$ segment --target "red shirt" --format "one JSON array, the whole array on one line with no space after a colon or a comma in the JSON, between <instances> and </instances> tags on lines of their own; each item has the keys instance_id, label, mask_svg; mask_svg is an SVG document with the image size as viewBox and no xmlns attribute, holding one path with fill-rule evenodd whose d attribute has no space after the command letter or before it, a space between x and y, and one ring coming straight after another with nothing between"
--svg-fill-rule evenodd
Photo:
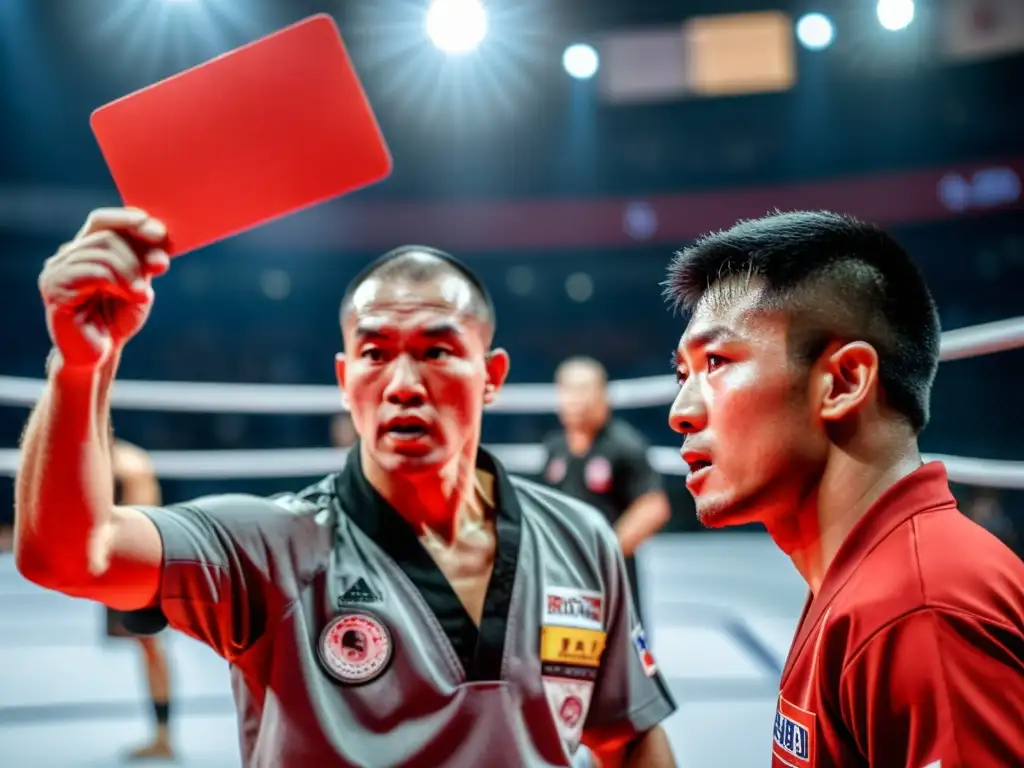
<instances>
[{"instance_id":1,"label":"red shirt","mask_svg":"<svg viewBox=\"0 0 1024 768\"><path fill-rule=\"evenodd\" d=\"M773 738L773 768L890 768L1005 768L1024 765L1024 564L999 540L958 512L943 465L931 462L890 488L853 528L827 572L819 592L806 604L782 677Z\"/></svg>"}]
</instances>

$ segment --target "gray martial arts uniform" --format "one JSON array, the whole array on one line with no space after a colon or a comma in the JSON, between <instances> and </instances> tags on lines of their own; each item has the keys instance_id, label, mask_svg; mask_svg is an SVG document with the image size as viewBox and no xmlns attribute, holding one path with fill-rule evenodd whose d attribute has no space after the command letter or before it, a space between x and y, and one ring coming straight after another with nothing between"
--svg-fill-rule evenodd
<instances>
[{"instance_id":1,"label":"gray martial arts uniform","mask_svg":"<svg viewBox=\"0 0 1024 768\"><path fill-rule=\"evenodd\" d=\"M241 495L215 496L165 508L141 508L157 525L165 547L160 606L172 626L208 644L230 662L245 765L279 768L318 766L513 768L567 765L581 738L630 737L654 727L676 708L651 658L632 605L616 538L599 512L558 492L509 475L486 451L480 451L479 468L495 476L497 549L480 625L476 626L412 528L374 490L363 475L357 449L351 452L344 470L295 495L266 499Z\"/></svg>"}]
</instances>

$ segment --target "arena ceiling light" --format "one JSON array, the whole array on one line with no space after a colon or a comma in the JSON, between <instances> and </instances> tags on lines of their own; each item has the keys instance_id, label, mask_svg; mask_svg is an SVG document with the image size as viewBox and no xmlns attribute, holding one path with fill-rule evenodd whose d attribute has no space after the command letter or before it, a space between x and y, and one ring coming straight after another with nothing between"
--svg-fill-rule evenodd
<instances>
[{"instance_id":1,"label":"arena ceiling light","mask_svg":"<svg viewBox=\"0 0 1024 768\"><path fill-rule=\"evenodd\" d=\"M876 11L878 19L882 27L889 31L899 31L910 25L914 18L915 12L915 6L913 0L878 0Z\"/></svg>"},{"instance_id":2,"label":"arena ceiling light","mask_svg":"<svg viewBox=\"0 0 1024 768\"><path fill-rule=\"evenodd\" d=\"M452 54L466 53L475 49L485 38L487 31L487 19L486 12L480 0L433 0L428 9L426 23L427 32L434 45L442 51Z\"/></svg>"},{"instance_id":3,"label":"arena ceiling light","mask_svg":"<svg viewBox=\"0 0 1024 768\"><path fill-rule=\"evenodd\" d=\"M825 49L831 44L834 38L834 28L830 19L822 13L808 13L801 17L796 24L796 34L800 43L809 50L816 51Z\"/></svg>"},{"instance_id":4,"label":"arena ceiling light","mask_svg":"<svg viewBox=\"0 0 1024 768\"><path fill-rule=\"evenodd\" d=\"M592 46L585 44L574 44L567 47L563 55L563 65L567 73L575 79L583 80L592 78L596 73L599 67L599 57L597 52Z\"/></svg>"}]
</instances>

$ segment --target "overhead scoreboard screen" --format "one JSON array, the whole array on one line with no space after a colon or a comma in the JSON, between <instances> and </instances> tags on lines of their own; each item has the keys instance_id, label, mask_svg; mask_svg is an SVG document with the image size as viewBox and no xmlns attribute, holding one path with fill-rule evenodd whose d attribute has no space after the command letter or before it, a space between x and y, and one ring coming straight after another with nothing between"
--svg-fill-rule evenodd
<instances>
[{"instance_id":1,"label":"overhead scoreboard screen","mask_svg":"<svg viewBox=\"0 0 1024 768\"><path fill-rule=\"evenodd\" d=\"M784 91L792 88L796 83L795 39L791 17L781 12L749 13L695 17L679 25L609 32L600 43L602 66L599 76L602 96L608 102L621 104L679 100L688 98L726 96Z\"/></svg>"}]
</instances>

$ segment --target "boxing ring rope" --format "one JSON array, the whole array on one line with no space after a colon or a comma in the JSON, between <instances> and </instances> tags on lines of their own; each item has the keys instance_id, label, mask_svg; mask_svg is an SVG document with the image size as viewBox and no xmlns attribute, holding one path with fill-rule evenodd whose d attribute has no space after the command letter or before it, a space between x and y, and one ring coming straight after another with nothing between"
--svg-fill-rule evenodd
<instances>
[{"instance_id":1,"label":"boxing ring rope","mask_svg":"<svg viewBox=\"0 0 1024 768\"><path fill-rule=\"evenodd\" d=\"M116 382L112 395L113 407L121 409L209 413L334 414L343 409L338 388L328 385L229 384L127 380ZM167 478L193 478L316 477L339 469L346 451L332 448L190 451L150 451L158 475ZM941 361L964 359L1024 347L1024 316L948 331L942 335ZM931 454L925 458L944 462L952 482L1000 488L1024 488L1024 461L1004 461ZM609 382L609 397L616 410L669 405L676 396L677 384L670 374ZM553 384L508 384L488 411L503 413L545 413L555 411L555 392ZM545 457L542 445L488 445L512 473L539 474ZM45 382L39 379L0 376L0 405L31 407L37 402ZM664 475L684 475L687 469L676 447L651 447L649 457L653 466ZM0 449L0 474L12 476L18 467L19 453L17 449Z\"/></svg>"}]
</instances>

